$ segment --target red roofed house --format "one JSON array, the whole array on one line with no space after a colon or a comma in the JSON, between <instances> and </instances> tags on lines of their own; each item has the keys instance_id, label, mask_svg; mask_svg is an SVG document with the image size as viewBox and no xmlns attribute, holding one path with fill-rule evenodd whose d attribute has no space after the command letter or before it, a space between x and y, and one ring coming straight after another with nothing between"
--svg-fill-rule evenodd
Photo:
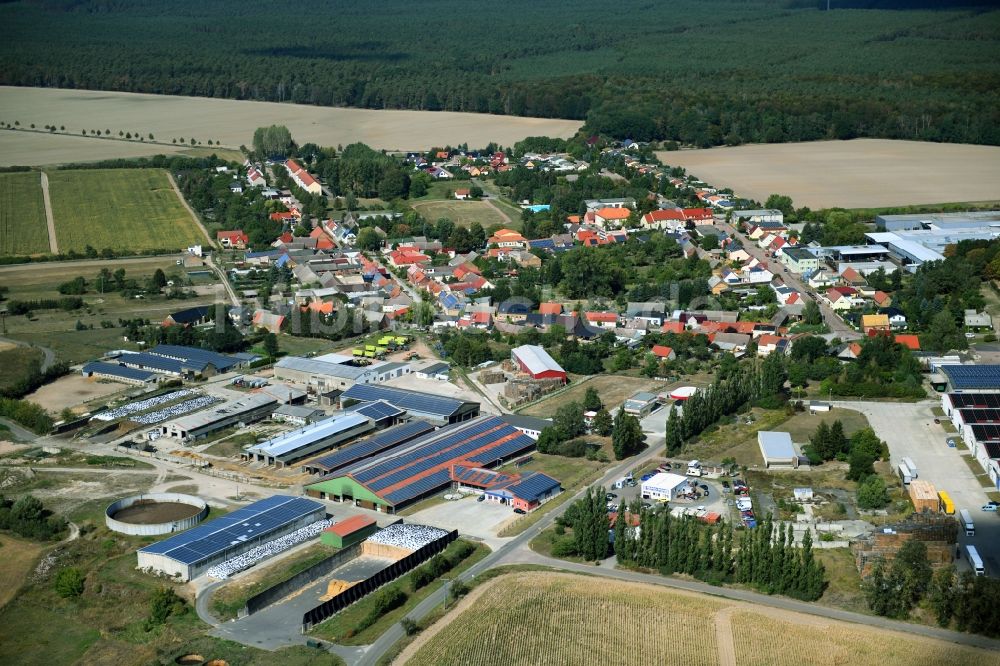
<instances>
[{"instance_id":1,"label":"red roofed house","mask_svg":"<svg viewBox=\"0 0 1000 666\"><path fill-rule=\"evenodd\" d=\"M913 351L919 351L920 347L919 336L912 334L901 334L894 337L895 342L903 345Z\"/></svg>"},{"instance_id":2,"label":"red roofed house","mask_svg":"<svg viewBox=\"0 0 1000 666\"><path fill-rule=\"evenodd\" d=\"M333 249L335 245L332 239L321 227L316 227L310 232L309 237L316 239L316 249L319 250Z\"/></svg>"},{"instance_id":3,"label":"red roofed house","mask_svg":"<svg viewBox=\"0 0 1000 666\"><path fill-rule=\"evenodd\" d=\"M678 321L668 321L663 324L661 328L661 332L666 333L671 333L680 334L685 332L686 328L684 322Z\"/></svg>"},{"instance_id":4,"label":"red roofed house","mask_svg":"<svg viewBox=\"0 0 1000 666\"><path fill-rule=\"evenodd\" d=\"M302 189L311 194L318 195L322 195L322 187L318 181L294 160L288 160L285 164L286 169L294 182Z\"/></svg>"},{"instance_id":5,"label":"red roofed house","mask_svg":"<svg viewBox=\"0 0 1000 666\"><path fill-rule=\"evenodd\" d=\"M622 226L628 219L631 213L630 209L622 207L606 207L595 211L594 218L596 223L605 226Z\"/></svg>"},{"instance_id":6,"label":"red roofed house","mask_svg":"<svg viewBox=\"0 0 1000 666\"><path fill-rule=\"evenodd\" d=\"M548 302L544 302L539 305L539 314L546 315L558 315L562 313L562 306L560 303Z\"/></svg>"},{"instance_id":7,"label":"red roofed house","mask_svg":"<svg viewBox=\"0 0 1000 666\"><path fill-rule=\"evenodd\" d=\"M669 360L676 360L676 354L672 348L664 345L654 345L651 350L651 351L655 356Z\"/></svg>"},{"instance_id":8,"label":"red roofed house","mask_svg":"<svg viewBox=\"0 0 1000 666\"><path fill-rule=\"evenodd\" d=\"M780 336L771 334L764 334L756 337L757 347L757 356L766 356L778 349L778 345L785 339Z\"/></svg>"},{"instance_id":9,"label":"red roofed house","mask_svg":"<svg viewBox=\"0 0 1000 666\"><path fill-rule=\"evenodd\" d=\"M283 212L275 212L270 214L269 218L274 221L285 223L294 223L301 218L301 214L294 210L293 211Z\"/></svg>"},{"instance_id":10,"label":"red roofed house","mask_svg":"<svg viewBox=\"0 0 1000 666\"><path fill-rule=\"evenodd\" d=\"M263 175L254 166L249 166L247 173L247 182L252 187L266 187L266 181Z\"/></svg>"},{"instance_id":11,"label":"red roofed house","mask_svg":"<svg viewBox=\"0 0 1000 666\"><path fill-rule=\"evenodd\" d=\"M613 328L617 327L618 317L617 313L609 312L588 312L584 315L589 324L604 328Z\"/></svg>"},{"instance_id":12,"label":"red roofed house","mask_svg":"<svg viewBox=\"0 0 1000 666\"><path fill-rule=\"evenodd\" d=\"M714 220L711 208L685 208L683 211L685 218L696 225L713 224Z\"/></svg>"},{"instance_id":13,"label":"red roofed house","mask_svg":"<svg viewBox=\"0 0 1000 666\"><path fill-rule=\"evenodd\" d=\"M679 209L671 209L667 210L657 210L649 212L642 216L641 220L645 227L660 229L669 229L674 230L683 228L685 226L686 218L683 212Z\"/></svg>"},{"instance_id":14,"label":"red roofed house","mask_svg":"<svg viewBox=\"0 0 1000 666\"><path fill-rule=\"evenodd\" d=\"M283 315L276 314L264 309L256 309L253 315L252 320L254 328L263 329L275 334L280 333L281 327L285 318Z\"/></svg>"},{"instance_id":15,"label":"red roofed house","mask_svg":"<svg viewBox=\"0 0 1000 666\"><path fill-rule=\"evenodd\" d=\"M471 191L468 187L464 189L459 189L455 190L454 195L455 199L460 200L464 200L469 199L471 195Z\"/></svg>"},{"instance_id":16,"label":"red roofed house","mask_svg":"<svg viewBox=\"0 0 1000 666\"><path fill-rule=\"evenodd\" d=\"M430 257L419 252L409 251L397 250L389 253L389 261L394 267L399 268L431 261Z\"/></svg>"},{"instance_id":17,"label":"red roofed house","mask_svg":"<svg viewBox=\"0 0 1000 666\"><path fill-rule=\"evenodd\" d=\"M872 298L875 304L879 307L887 307L891 305L892 301L892 297L884 292L880 290L875 292Z\"/></svg>"},{"instance_id":18,"label":"red roofed house","mask_svg":"<svg viewBox=\"0 0 1000 666\"><path fill-rule=\"evenodd\" d=\"M507 229L499 229L487 241L487 245L503 248L514 248L525 249L527 246L527 240L519 233L513 230Z\"/></svg>"},{"instance_id":19,"label":"red roofed house","mask_svg":"<svg viewBox=\"0 0 1000 666\"><path fill-rule=\"evenodd\" d=\"M241 230L232 230L228 231L217 231L217 239L224 248L229 249L246 249L249 242L248 236Z\"/></svg>"}]
</instances>

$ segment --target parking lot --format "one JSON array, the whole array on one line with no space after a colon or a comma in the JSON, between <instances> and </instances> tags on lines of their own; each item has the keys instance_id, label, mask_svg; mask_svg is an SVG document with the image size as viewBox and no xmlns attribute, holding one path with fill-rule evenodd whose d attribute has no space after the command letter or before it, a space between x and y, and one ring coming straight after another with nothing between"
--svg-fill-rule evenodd
<instances>
[{"instance_id":1,"label":"parking lot","mask_svg":"<svg viewBox=\"0 0 1000 666\"><path fill-rule=\"evenodd\" d=\"M686 508L702 507L711 512L716 512L728 518L730 510L729 502L733 500L733 493L726 494L722 492L721 479L717 480L703 478L691 477L699 486L704 485L709 486L708 495L691 500L681 499L674 499L669 502L669 508L681 507ZM625 484L622 488L607 488L607 492L617 496L609 500L609 504L621 505L631 503L635 498L640 496L642 482L640 478L636 476L634 488ZM642 500L655 507L656 501Z\"/></svg>"},{"instance_id":2,"label":"parking lot","mask_svg":"<svg viewBox=\"0 0 1000 666\"><path fill-rule=\"evenodd\" d=\"M975 536L969 538L960 530L958 543L975 545L984 561L988 575L1000 577L1000 515L994 512L985 512L980 510L989 498L963 458L968 452L946 446L948 434L934 422L934 415L931 410L935 403L925 402L916 404L859 402L855 403L838 403L838 405L863 412L876 432L889 446L891 461L894 468L906 457L911 457L917 467L918 478L931 482L939 490L946 490L954 501L956 510L969 509L977 530ZM967 569L968 565L964 557L955 563L959 570Z\"/></svg>"},{"instance_id":3,"label":"parking lot","mask_svg":"<svg viewBox=\"0 0 1000 666\"><path fill-rule=\"evenodd\" d=\"M478 502L473 494L460 500L449 501L426 508L407 517L407 522L421 523L450 530L456 529L462 534L480 538L488 542L496 538L496 533L505 522L516 517L511 507L486 501Z\"/></svg>"}]
</instances>

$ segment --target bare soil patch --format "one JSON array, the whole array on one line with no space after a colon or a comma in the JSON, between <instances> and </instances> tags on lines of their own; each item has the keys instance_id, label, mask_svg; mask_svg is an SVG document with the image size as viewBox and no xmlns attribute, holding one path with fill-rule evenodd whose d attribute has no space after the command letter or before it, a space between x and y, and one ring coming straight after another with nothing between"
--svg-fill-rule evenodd
<instances>
[{"instance_id":1,"label":"bare soil patch","mask_svg":"<svg viewBox=\"0 0 1000 666\"><path fill-rule=\"evenodd\" d=\"M684 167L692 174L716 187L731 187L738 195L764 202L772 192L791 196L796 206L861 208L961 202L979 202L1000 199L1000 147L873 139L754 145L656 153L664 164Z\"/></svg>"},{"instance_id":2,"label":"bare soil patch","mask_svg":"<svg viewBox=\"0 0 1000 666\"><path fill-rule=\"evenodd\" d=\"M581 125L581 121L503 116L466 113L336 108L277 103L78 90L0 87L0 117L19 119L22 125L32 122L63 125L76 134L82 129L108 128L115 136L119 130L133 130L144 136L152 132L157 141L183 140L214 141L231 148L250 143L255 128L278 123L287 126L299 143L314 142L326 147L361 141L376 149L413 150L465 143L481 147L492 141L509 146L528 136L570 137ZM135 150L132 155L173 152L170 146L146 146L134 143L51 136L13 131L0 133L1 138L18 143L0 143L0 161L4 164L48 164L72 160L92 160L128 154L97 155L104 146L108 150ZM74 141L73 148L54 149L56 142Z\"/></svg>"},{"instance_id":3,"label":"bare soil patch","mask_svg":"<svg viewBox=\"0 0 1000 666\"><path fill-rule=\"evenodd\" d=\"M65 408L73 408L98 398L102 398L122 391L129 387L122 384L91 379L78 374L74 373L60 378L54 382L41 387L25 398L30 401L38 404L51 413L58 413Z\"/></svg>"}]
</instances>

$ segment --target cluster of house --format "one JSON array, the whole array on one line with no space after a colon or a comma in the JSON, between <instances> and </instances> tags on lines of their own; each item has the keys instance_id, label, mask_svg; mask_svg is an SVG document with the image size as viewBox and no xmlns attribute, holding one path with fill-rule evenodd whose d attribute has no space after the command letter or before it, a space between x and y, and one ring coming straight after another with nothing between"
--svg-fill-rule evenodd
<instances>
[{"instance_id":1,"label":"cluster of house","mask_svg":"<svg viewBox=\"0 0 1000 666\"><path fill-rule=\"evenodd\" d=\"M511 168L508 157L503 151L496 151L492 153L486 153L475 151L441 150L433 150L429 153L408 153L405 161L413 166L414 170L423 171L433 178L445 180L455 178L455 171L466 172L471 177L475 177L507 171Z\"/></svg>"}]
</instances>

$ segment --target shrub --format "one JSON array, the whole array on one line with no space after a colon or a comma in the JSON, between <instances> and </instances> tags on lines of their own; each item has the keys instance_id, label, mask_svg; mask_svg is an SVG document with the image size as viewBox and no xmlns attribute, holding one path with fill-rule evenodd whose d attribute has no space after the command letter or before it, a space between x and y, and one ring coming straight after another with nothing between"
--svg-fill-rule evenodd
<instances>
[{"instance_id":1,"label":"shrub","mask_svg":"<svg viewBox=\"0 0 1000 666\"><path fill-rule=\"evenodd\" d=\"M54 586L57 593L64 598L73 598L78 597L83 594L85 583L85 575L78 569L73 567L69 567L60 570L55 577Z\"/></svg>"},{"instance_id":2,"label":"shrub","mask_svg":"<svg viewBox=\"0 0 1000 666\"><path fill-rule=\"evenodd\" d=\"M379 618L404 604L409 596L397 586L391 586L382 589L372 596L373 606L367 615L363 617L355 628L355 632L359 632L371 626L377 622Z\"/></svg>"}]
</instances>

